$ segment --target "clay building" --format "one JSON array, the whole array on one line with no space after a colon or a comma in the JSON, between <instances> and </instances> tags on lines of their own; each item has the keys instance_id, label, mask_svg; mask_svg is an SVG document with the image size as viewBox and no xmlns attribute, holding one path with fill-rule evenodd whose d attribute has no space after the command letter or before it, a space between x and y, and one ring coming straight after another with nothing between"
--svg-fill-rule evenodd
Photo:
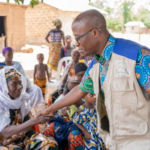
<instances>
[{"instance_id":1,"label":"clay building","mask_svg":"<svg viewBox=\"0 0 150 150\"><path fill-rule=\"evenodd\" d=\"M50 29L54 28L52 21L58 18L59 19L61 20L63 24L62 29L64 31L65 35L69 34L73 37L72 31L71 30L71 26L72 22L77 15L82 12L89 9L96 9L104 14L106 14L106 12L89 5L86 3L81 1L77 2L77 0L44 0L44 3L40 3L33 8L32 9L29 5L30 0L26 0L24 5L20 5L14 4L14 0L11 0L10 3L2 2L1 1L5 1L4 0L0 0L0 45L0 50L5 46L9 46L13 47L15 51L20 51L22 47L26 44L39 45L47 45L47 44L45 40L45 36Z\"/></svg>"}]
</instances>

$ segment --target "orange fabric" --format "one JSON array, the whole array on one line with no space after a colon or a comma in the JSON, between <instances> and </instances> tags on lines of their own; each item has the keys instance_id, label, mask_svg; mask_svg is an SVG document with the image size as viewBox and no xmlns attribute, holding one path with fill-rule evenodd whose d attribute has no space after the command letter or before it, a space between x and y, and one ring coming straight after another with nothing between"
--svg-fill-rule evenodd
<instances>
[{"instance_id":1,"label":"orange fabric","mask_svg":"<svg viewBox=\"0 0 150 150\"><path fill-rule=\"evenodd\" d=\"M74 68L70 68L68 74L69 76L73 76L74 78L75 74L75 69Z\"/></svg>"},{"instance_id":2,"label":"orange fabric","mask_svg":"<svg viewBox=\"0 0 150 150\"><path fill-rule=\"evenodd\" d=\"M46 86L47 79L45 78L44 80L40 80L35 77L35 84L39 87L41 88L43 95L45 94Z\"/></svg>"},{"instance_id":3,"label":"orange fabric","mask_svg":"<svg viewBox=\"0 0 150 150\"><path fill-rule=\"evenodd\" d=\"M53 137L55 137L55 132L54 125L54 121L52 124L51 122L44 132L44 135L49 135Z\"/></svg>"},{"instance_id":4,"label":"orange fabric","mask_svg":"<svg viewBox=\"0 0 150 150\"><path fill-rule=\"evenodd\" d=\"M84 63L86 61L83 59L81 59L78 61Z\"/></svg>"},{"instance_id":5,"label":"orange fabric","mask_svg":"<svg viewBox=\"0 0 150 150\"><path fill-rule=\"evenodd\" d=\"M49 55L48 62L47 60L47 65L49 68L54 70L57 71L57 68L59 60L59 56L60 50L62 46L61 42L52 42L50 46Z\"/></svg>"}]
</instances>

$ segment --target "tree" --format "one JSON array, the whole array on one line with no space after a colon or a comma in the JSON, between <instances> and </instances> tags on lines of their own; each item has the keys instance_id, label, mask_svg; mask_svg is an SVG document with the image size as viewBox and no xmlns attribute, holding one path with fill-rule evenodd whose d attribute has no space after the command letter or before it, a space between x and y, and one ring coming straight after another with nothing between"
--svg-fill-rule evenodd
<instances>
[{"instance_id":1,"label":"tree","mask_svg":"<svg viewBox=\"0 0 150 150\"><path fill-rule=\"evenodd\" d=\"M122 4L122 13L124 20L124 24L125 24L130 21L132 20L132 11L131 10L134 5L134 2L132 1L127 1L125 0Z\"/></svg>"},{"instance_id":2,"label":"tree","mask_svg":"<svg viewBox=\"0 0 150 150\"><path fill-rule=\"evenodd\" d=\"M113 17L106 19L107 27L107 28L112 30L112 32L115 31L122 31L123 29L123 24L120 20L119 18L111 18Z\"/></svg>"},{"instance_id":3,"label":"tree","mask_svg":"<svg viewBox=\"0 0 150 150\"><path fill-rule=\"evenodd\" d=\"M109 7L106 7L105 10L109 15L111 14L113 9Z\"/></svg>"},{"instance_id":4,"label":"tree","mask_svg":"<svg viewBox=\"0 0 150 150\"><path fill-rule=\"evenodd\" d=\"M36 5L38 5L40 1L43 2L45 0L31 0L30 2L30 6L33 7ZM15 3L19 5L22 4L24 4L24 0L14 0ZM9 3L9 0L7 0L7 3Z\"/></svg>"},{"instance_id":5,"label":"tree","mask_svg":"<svg viewBox=\"0 0 150 150\"><path fill-rule=\"evenodd\" d=\"M146 26L150 28L150 16L149 18L150 14L150 11L148 9L144 8L140 8L139 12L140 14L140 19L145 25Z\"/></svg>"},{"instance_id":6,"label":"tree","mask_svg":"<svg viewBox=\"0 0 150 150\"><path fill-rule=\"evenodd\" d=\"M92 0L89 0L89 5L94 6L97 8L101 9L105 9L103 8L105 7L107 3L106 0L96 0L93 4L93 2L90 1Z\"/></svg>"}]
</instances>

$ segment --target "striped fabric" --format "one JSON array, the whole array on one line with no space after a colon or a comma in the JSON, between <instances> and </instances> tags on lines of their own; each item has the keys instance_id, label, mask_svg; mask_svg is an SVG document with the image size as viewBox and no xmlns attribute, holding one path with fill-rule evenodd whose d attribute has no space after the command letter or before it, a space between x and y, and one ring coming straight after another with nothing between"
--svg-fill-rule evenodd
<instances>
[{"instance_id":1,"label":"striped fabric","mask_svg":"<svg viewBox=\"0 0 150 150\"><path fill-rule=\"evenodd\" d=\"M51 42L61 42L61 30L51 30L50 32Z\"/></svg>"}]
</instances>

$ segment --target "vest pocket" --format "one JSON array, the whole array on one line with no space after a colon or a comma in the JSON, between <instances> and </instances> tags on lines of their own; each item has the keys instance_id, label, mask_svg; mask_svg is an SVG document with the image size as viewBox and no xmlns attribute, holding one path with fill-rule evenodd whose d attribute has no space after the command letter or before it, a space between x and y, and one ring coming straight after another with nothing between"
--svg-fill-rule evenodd
<instances>
[{"instance_id":1,"label":"vest pocket","mask_svg":"<svg viewBox=\"0 0 150 150\"><path fill-rule=\"evenodd\" d=\"M128 78L122 79L124 78L119 78L112 81L111 90L112 88L112 99L114 103L115 104L121 106L122 108L126 108L131 109L136 107L137 105L137 96L135 91L134 86L133 80L127 79Z\"/></svg>"},{"instance_id":2,"label":"vest pocket","mask_svg":"<svg viewBox=\"0 0 150 150\"><path fill-rule=\"evenodd\" d=\"M147 132L148 128L147 122L142 122L144 123L140 123L132 124L133 125L129 124L115 125L115 129L117 130L115 130L117 135L122 135L120 136L125 135L143 135Z\"/></svg>"}]
</instances>

